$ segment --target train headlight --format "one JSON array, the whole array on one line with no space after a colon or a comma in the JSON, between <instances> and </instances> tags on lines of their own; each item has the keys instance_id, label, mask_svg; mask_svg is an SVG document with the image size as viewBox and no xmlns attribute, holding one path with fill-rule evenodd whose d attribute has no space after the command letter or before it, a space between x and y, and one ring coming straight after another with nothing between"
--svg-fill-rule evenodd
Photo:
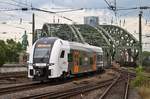
<instances>
[{"instance_id":1,"label":"train headlight","mask_svg":"<svg viewBox=\"0 0 150 99\"><path fill-rule=\"evenodd\" d=\"M41 67L45 67L46 65L46 63L36 63L35 66Z\"/></svg>"}]
</instances>

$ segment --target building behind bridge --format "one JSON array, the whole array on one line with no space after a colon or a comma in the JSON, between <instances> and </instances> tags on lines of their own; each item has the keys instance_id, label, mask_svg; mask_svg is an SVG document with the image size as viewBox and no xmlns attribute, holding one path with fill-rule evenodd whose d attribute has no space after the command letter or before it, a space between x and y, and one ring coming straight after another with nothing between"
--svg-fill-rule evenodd
<instances>
[{"instance_id":1,"label":"building behind bridge","mask_svg":"<svg viewBox=\"0 0 150 99\"><path fill-rule=\"evenodd\" d=\"M84 18L84 24L89 24L87 25L95 26L99 25L99 20L98 16L87 16L85 17Z\"/></svg>"}]
</instances>

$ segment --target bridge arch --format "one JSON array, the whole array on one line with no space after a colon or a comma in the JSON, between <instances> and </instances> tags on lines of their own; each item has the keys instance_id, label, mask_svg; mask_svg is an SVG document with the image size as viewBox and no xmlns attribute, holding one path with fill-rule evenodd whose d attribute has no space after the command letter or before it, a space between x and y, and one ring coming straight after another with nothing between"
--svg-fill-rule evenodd
<instances>
[{"instance_id":1,"label":"bridge arch","mask_svg":"<svg viewBox=\"0 0 150 99\"><path fill-rule=\"evenodd\" d=\"M99 26L106 30L108 34L109 33L110 36L114 39L116 44L115 49L115 59L118 61L127 62L125 61L129 62L136 61L138 60L139 47L139 43L137 39L130 33L124 29L118 26L112 25L101 25Z\"/></svg>"},{"instance_id":2,"label":"bridge arch","mask_svg":"<svg viewBox=\"0 0 150 99\"><path fill-rule=\"evenodd\" d=\"M137 61L138 57L139 47L139 43L135 37L130 33L124 29L120 27L113 25L100 25L96 27L88 26L90 25L80 24L76 25L60 24L53 24L45 23L42 28L43 35L41 36L53 36L61 38L65 40L74 41L80 42L83 43L85 42L93 45L102 47L105 52L105 56L107 56L107 61L109 61L109 63L114 60L116 61L127 62Z\"/></svg>"}]
</instances>

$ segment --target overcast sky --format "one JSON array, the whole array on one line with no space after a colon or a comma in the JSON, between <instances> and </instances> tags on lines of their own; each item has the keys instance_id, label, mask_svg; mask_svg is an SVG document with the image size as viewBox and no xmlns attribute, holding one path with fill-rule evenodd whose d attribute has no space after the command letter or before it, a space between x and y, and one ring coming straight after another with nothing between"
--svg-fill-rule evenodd
<instances>
[{"instance_id":1,"label":"overcast sky","mask_svg":"<svg viewBox=\"0 0 150 99\"><path fill-rule=\"evenodd\" d=\"M97 8L98 11L103 11L104 9L107 14L107 12L112 13L112 11L108 10L108 6L105 1L106 0L0 0L0 10L11 9L19 8L24 7L30 7L31 5L36 8L40 8L52 10L52 9L49 8L59 8L57 7L66 8L90 8L85 11L97 10L93 8ZM150 1L148 0L116 0L116 4L118 9L121 8L129 8L143 6L150 6ZM12 11L8 13L11 14L12 14L11 19L16 19L23 16L24 20L28 20L30 19L29 12L31 11L26 12L16 11ZM128 10L126 11L119 11L117 12L118 16L125 17L136 16L134 17L138 16L139 10ZM11 15L5 14L9 12L0 11L2 12L4 16L0 16L0 20L10 20L10 16ZM149 20L150 12L150 10L144 10L144 11L143 15L146 20ZM114 0L107 0L110 5L114 5ZM17 15L13 16L14 13L15 15L17 12ZM91 8L93 9L90 9ZM113 17L113 14L112 15Z\"/></svg>"},{"instance_id":2,"label":"overcast sky","mask_svg":"<svg viewBox=\"0 0 150 99\"><path fill-rule=\"evenodd\" d=\"M114 14L114 12L110 10L108 10L108 6L104 0L0 0L0 15L1 13L0 20L0 39L4 39L11 38L18 40L21 40L21 36L22 36L25 29L29 33L30 33L32 29L31 20L32 22L32 13L34 12L35 13L36 23L36 28L41 28L43 24L43 23L47 22L52 23L54 18L56 21L59 17L55 15L34 11L29 11L24 12L20 11L2 11L4 10L8 10L25 7L31 7L31 5L36 8L39 8L47 10L55 11L64 10L68 10L66 9L65 8L75 8L73 9L80 8L86 8L86 9L79 11L70 12L64 13L60 13L58 14L72 19L73 20L78 23L83 23L83 17L86 16L98 16L100 20L100 24L107 23L109 25L112 19L116 21ZM125 19L126 20L126 24L123 28L127 29L131 33L138 32L138 17L139 10L129 10L125 11L118 11L117 14L117 21L123 20ZM117 0L116 4L118 9L121 8L129 8L143 6L150 6L150 0ZM143 13L143 34L150 34L150 10L144 10ZM150 43L150 38L147 38L143 37L143 42ZM60 22L63 23L70 23L70 22L64 19L60 18ZM144 45L144 50L150 50L150 45ZM107 0L110 5L114 5L114 0ZM138 40L138 35L135 33L134 35ZM31 34L29 34L29 41L31 41ZM57 9L59 8L63 8L65 9ZM3 24L6 23L8 24Z\"/></svg>"},{"instance_id":3,"label":"overcast sky","mask_svg":"<svg viewBox=\"0 0 150 99\"><path fill-rule=\"evenodd\" d=\"M59 6L70 7L83 7L92 8L96 8L107 7L107 6L104 0L32 0L32 3L34 6L39 6L40 8L41 4L48 4L49 2L49 6L51 3L54 3ZM148 0L117 0L117 6L120 7L132 7L134 6L147 5L148 7L149 3L148 5ZM114 1L115 0L107 0L109 3L113 5ZM31 1L27 0L30 2L31 2Z\"/></svg>"}]
</instances>

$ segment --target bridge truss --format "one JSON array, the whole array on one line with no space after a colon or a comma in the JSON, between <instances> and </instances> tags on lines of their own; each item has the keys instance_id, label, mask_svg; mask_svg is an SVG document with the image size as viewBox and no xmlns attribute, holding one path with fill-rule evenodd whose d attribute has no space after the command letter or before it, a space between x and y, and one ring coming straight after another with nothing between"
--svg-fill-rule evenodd
<instances>
[{"instance_id":1,"label":"bridge truss","mask_svg":"<svg viewBox=\"0 0 150 99\"><path fill-rule=\"evenodd\" d=\"M43 26L43 28L39 30L36 30L36 33L34 41L39 38L41 37L45 37L49 36L58 37L65 40L74 41L83 43L87 43L93 45L102 47L104 52L105 64L110 65L112 61L121 62L119 63L133 62L137 62L138 60L139 47L139 43L134 36L124 29L120 27L113 25L100 25L96 27L91 26L83 24L74 25L62 24L53 24L45 23Z\"/></svg>"}]
</instances>

